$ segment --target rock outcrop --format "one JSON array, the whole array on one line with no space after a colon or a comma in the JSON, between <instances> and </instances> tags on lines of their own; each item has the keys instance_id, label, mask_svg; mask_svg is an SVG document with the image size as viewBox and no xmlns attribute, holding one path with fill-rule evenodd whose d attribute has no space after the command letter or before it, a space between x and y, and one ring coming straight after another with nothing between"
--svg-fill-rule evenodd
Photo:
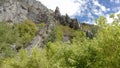
<instances>
[{"instance_id":1,"label":"rock outcrop","mask_svg":"<svg viewBox=\"0 0 120 68\"><path fill-rule=\"evenodd\" d=\"M66 26L70 26L68 27L75 29L79 29L79 23L77 19L71 19L68 14L64 15L61 15L59 8L60 7L56 7L54 14L54 18L59 21L62 25Z\"/></svg>"},{"instance_id":2,"label":"rock outcrop","mask_svg":"<svg viewBox=\"0 0 120 68\"><path fill-rule=\"evenodd\" d=\"M29 50L35 46L41 47L42 48L44 43L45 43L46 38L47 38L52 30L56 24L56 21L53 14L55 13L51 10L47 8L42 4L41 3L41 2L34 0L0 0L0 21L5 21L11 23L19 23L25 20L31 20L36 23L44 23L47 25L43 27L38 31L38 32L36 36L34 38L29 44L26 48L26 50Z\"/></svg>"},{"instance_id":3,"label":"rock outcrop","mask_svg":"<svg viewBox=\"0 0 120 68\"><path fill-rule=\"evenodd\" d=\"M45 44L46 40L50 34L56 24L50 24L48 25L47 25L41 28L38 33L36 37L34 37L34 38L30 43L28 47L26 47L26 51L27 49L28 51L32 48L36 46L40 48L41 48L45 47L43 45ZM50 23L51 23L55 22L56 23L54 20L51 20Z\"/></svg>"},{"instance_id":4,"label":"rock outcrop","mask_svg":"<svg viewBox=\"0 0 120 68\"><path fill-rule=\"evenodd\" d=\"M30 43L26 49L29 50L33 47L35 46L42 47L43 47L43 43L44 44L46 39L49 35L52 30L56 24L57 21L61 22L61 24L66 26L70 26L71 28L78 29L78 23L77 19L71 19L66 13L65 17L63 14L62 16L59 9L57 6L55 12L54 12L51 10L47 8L42 4L41 3L41 2L34 0L0 0L0 21L4 21L12 23L19 23L25 20L31 20L36 23L46 23L46 26L40 29L37 35L36 36ZM66 38L65 39L66 41Z\"/></svg>"},{"instance_id":5,"label":"rock outcrop","mask_svg":"<svg viewBox=\"0 0 120 68\"><path fill-rule=\"evenodd\" d=\"M29 19L35 22L35 23L46 22L48 21L48 18L50 18L50 15L52 11L48 9L42 4L41 3L41 2L34 0L1 0L0 3L1 3L0 8L0 21L4 21L2 20L9 22L18 23L25 20Z\"/></svg>"},{"instance_id":6,"label":"rock outcrop","mask_svg":"<svg viewBox=\"0 0 120 68\"><path fill-rule=\"evenodd\" d=\"M61 14L59 8L60 7L56 7L54 14L55 19L58 20L61 18Z\"/></svg>"}]
</instances>

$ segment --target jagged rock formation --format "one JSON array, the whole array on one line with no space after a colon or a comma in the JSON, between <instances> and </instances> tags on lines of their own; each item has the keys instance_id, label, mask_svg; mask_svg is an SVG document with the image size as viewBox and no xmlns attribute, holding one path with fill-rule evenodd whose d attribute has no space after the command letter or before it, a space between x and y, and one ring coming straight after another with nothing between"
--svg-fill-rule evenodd
<instances>
[{"instance_id":1,"label":"jagged rock formation","mask_svg":"<svg viewBox=\"0 0 120 68\"><path fill-rule=\"evenodd\" d=\"M34 0L0 0L0 21L4 21L12 23L19 23L25 20L31 20L36 23L45 23L46 25L46 26L40 29L35 37L30 43L26 49L29 50L33 47L35 46L42 47L43 47L43 45L46 39L47 38L54 27L56 23L56 21L55 21L53 13L55 13L51 10L50 10L47 8L42 4L41 3L41 2Z\"/></svg>"},{"instance_id":2,"label":"jagged rock formation","mask_svg":"<svg viewBox=\"0 0 120 68\"><path fill-rule=\"evenodd\" d=\"M59 8L60 7L56 7L54 14L55 19L58 20L60 19L61 15Z\"/></svg>"},{"instance_id":3,"label":"jagged rock formation","mask_svg":"<svg viewBox=\"0 0 120 68\"><path fill-rule=\"evenodd\" d=\"M60 21L62 25L69 26L71 28L75 29L79 29L79 21L78 23L77 19L71 19L66 13L66 16L61 16Z\"/></svg>"},{"instance_id":4,"label":"jagged rock formation","mask_svg":"<svg viewBox=\"0 0 120 68\"><path fill-rule=\"evenodd\" d=\"M0 8L0 21L1 21L5 20L3 21L18 23L25 20L29 19L37 23L43 22L47 22L48 20L48 18L50 18L51 11L45 7L45 6L41 4L41 2L34 0L1 0L0 3L1 3Z\"/></svg>"},{"instance_id":5,"label":"jagged rock formation","mask_svg":"<svg viewBox=\"0 0 120 68\"><path fill-rule=\"evenodd\" d=\"M78 23L77 19L71 19L66 13L65 17L64 15L61 15L61 14L58 7L57 6L55 12L54 12L51 10L47 8L42 4L41 3L41 2L34 0L0 0L0 21L4 21L14 23L19 23L25 20L31 20L36 23L46 23L46 26L42 28L41 29L36 36L30 43L26 49L29 50L33 47L35 46L42 47L43 47L43 43L44 44L46 39L49 35L52 30L56 24L57 21L60 21L61 24L66 26L70 26L71 28L78 29L79 27L78 28Z\"/></svg>"},{"instance_id":6,"label":"jagged rock formation","mask_svg":"<svg viewBox=\"0 0 120 68\"><path fill-rule=\"evenodd\" d=\"M60 21L61 24L67 26L68 26L75 29L79 29L79 21L78 23L77 19L71 19L67 14L65 15L61 15L61 14L58 7L56 7L54 14L56 16L54 16L56 20Z\"/></svg>"}]
</instances>

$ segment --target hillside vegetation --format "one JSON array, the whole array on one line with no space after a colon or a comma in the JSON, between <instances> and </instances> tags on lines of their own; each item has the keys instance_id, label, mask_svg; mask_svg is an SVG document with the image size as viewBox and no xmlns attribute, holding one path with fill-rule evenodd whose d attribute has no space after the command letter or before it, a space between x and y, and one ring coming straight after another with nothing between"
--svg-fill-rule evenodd
<instances>
[{"instance_id":1,"label":"hillside vegetation","mask_svg":"<svg viewBox=\"0 0 120 68\"><path fill-rule=\"evenodd\" d=\"M0 68L119 68L120 66L120 28L119 24L120 20L120 16L118 14L118 19L115 19L113 14L112 17L114 20L112 24L108 24L105 22L107 22L106 18L102 16L98 19L96 20L97 24L98 25L95 25L97 28L95 35L92 40L86 36L84 32L80 30L75 30L67 26L63 26L59 24L55 27L55 28L51 33L49 37L47 38L45 46L47 46L42 49L37 48L39 47L35 47L28 53L24 48L20 49L18 53L15 53L11 47L11 45L17 44L19 48L20 47L25 47L26 44L31 41L33 37L34 37L37 30L36 28L37 28L35 24L34 24L30 21L24 21L26 22L21 24L17 24L10 26L9 24L1 23L0 24L0 64ZM63 41L66 36L69 38L67 41Z\"/></svg>"},{"instance_id":2,"label":"hillside vegetation","mask_svg":"<svg viewBox=\"0 0 120 68\"><path fill-rule=\"evenodd\" d=\"M27 46L29 42L33 39L35 35L37 30L36 26L32 21L28 20L24 21L23 23L11 25L11 24L3 22L0 22L0 57L11 57L13 55L14 51L12 50L19 50L21 48L26 47L26 44Z\"/></svg>"}]
</instances>

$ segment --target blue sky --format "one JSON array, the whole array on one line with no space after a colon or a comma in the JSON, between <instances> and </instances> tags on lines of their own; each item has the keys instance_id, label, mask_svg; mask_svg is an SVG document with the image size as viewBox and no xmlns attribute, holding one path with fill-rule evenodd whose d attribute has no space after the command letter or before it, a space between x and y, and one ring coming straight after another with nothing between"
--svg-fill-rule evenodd
<instances>
[{"instance_id":1,"label":"blue sky","mask_svg":"<svg viewBox=\"0 0 120 68\"><path fill-rule=\"evenodd\" d=\"M40 1L46 6L50 9L55 10L55 8L57 5L60 9L62 15L65 15L66 13L72 18L76 18L80 21L78 22L94 23L96 23L93 21L97 18L99 18L99 16L104 16L109 17L107 16L112 13L116 13L120 12L120 0L38 0ZM108 19L110 18L106 18Z\"/></svg>"}]
</instances>

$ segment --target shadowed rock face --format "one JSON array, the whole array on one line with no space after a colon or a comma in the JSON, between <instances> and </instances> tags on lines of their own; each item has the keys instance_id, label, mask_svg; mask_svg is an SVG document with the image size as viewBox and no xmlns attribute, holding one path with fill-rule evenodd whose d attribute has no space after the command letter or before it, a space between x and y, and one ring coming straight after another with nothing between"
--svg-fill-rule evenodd
<instances>
[{"instance_id":1,"label":"shadowed rock face","mask_svg":"<svg viewBox=\"0 0 120 68\"><path fill-rule=\"evenodd\" d=\"M79 24L77 20L78 19L71 19L67 14L65 15L61 15L60 10L59 12L59 7L56 7L54 14L54 18L59 21L60 21L61 24L65 26L68 26L74 29L79 29Z\"/></svg>"},{"instance_id":2,"label":"shadowed rock face","mask_svg":"<svg viewBox=\"0 0 120 68\"><path fill-rule=\"evenodd\" d=\"M61 16L61 14L59 10L59 7L56 7L55 12L54 11L55 17L54 15L55 19L59 20Z\"/></svg>"},{"instance_id":3,"label":"shadowed rock face","mask_svg":"<svg viewBox=\"0 0 120 68\"><path fill-rule=\"evenodd\" d=\"M51 10L47 9L44 5L40 4L42 3L35 0L6 0L4 3L4 0L3 1L1 0L0 3L3 3L1 4L0 5L0 21L3 21L4 19L4 21L16 23L29 19L35 22L36 23L43 22L47 22L49 17L51 17L50 14L52 13Z\"/></svg>"}]
</instances>

